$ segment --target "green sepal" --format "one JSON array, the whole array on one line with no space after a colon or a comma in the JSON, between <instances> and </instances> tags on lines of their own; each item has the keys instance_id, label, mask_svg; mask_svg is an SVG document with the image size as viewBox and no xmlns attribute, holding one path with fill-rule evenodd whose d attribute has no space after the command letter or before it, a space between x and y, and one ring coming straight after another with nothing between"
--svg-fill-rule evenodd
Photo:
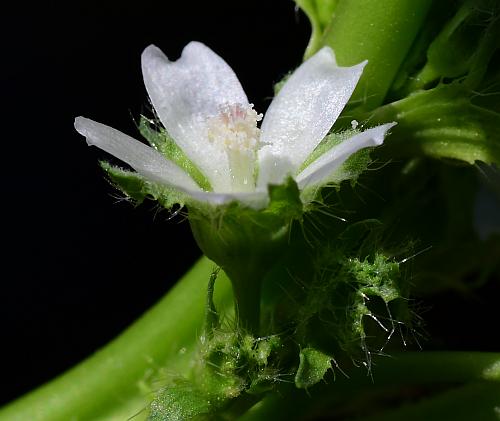
<instances>
[{"instance_id":1,"label":"green sepal","mask_svg":"<svg viewBox=\"0 0 500 421\"><path fill-rule=\"evenodd\" d=\"M279 223L279 222L287 224L294 220L301 220L303 209L303 204L300 198L300 192L294 178L288 178L282 185L270 185L268 188L268 192L270 199L268 206L262 212L269 221L274 220L273 224Z\"/></svg>"},{"instance_id":2,"label":"green sepal","mask_svg":"<svg viewBox=\"0 0 500 421\"><path fill-rule=\"evenodd\" d=\"M259 323L258 308L260 300L260 287L263 277L285 250L291 225L294 220L301 220L304 211L299 190L295 181L290 177L283 185L272 185L268 187L269 202L266 208L257 210L250 208L239 202L232 202L224 206L212 206L208 204L200 204L189 206L190 224L197 243L205 254L225 271L232 283L239 315L246 319L247 328L255 332Z\"/></svg>"},{"instance_id":3,"label":"green sepal","mask_svg":"<svg viewBox=\"0 0 500 421\"><path fill-rule=\"evenodd\" d=\"M257 210L248 207L236 201L223 206L214 207L209 204L201 204L196 207L190 207L190 222L198 244L206 255L223 268L226 272L243 271L250 268L255 264L262 265L262 260L275 259L275 254L270 252L278 246L282 246L286 238L291 222L302 218L303 206L300 196L300 192L294 180L290 177L283 185L270 185L268 189L269 202L266 208Z\"/></svg>"},{"instance_id":4,"label":"green sepal","mask_svg":"<svg viewBox=\"0 0 500 421\"><path fill-rule=\"evenodd\" d=\"M361 174L368 169L372 161L370 154L373 148L363 148L350 156L334 171L325 179L319 187L327 186L340 186L341 182L349 179L353 186ZM301 166L298 171L299 173L321 156L332 148L342 143L360 132L360 130L354 129L349 129L341 132L333 132L327 135L318 145ZM318 199L318 194L321 190L316 185L305 187L301 194L302 201L307 204ZM310 209L309 205L307 208Z\"/></svg>"},{"instance_id":5,"label":"green sepal","mask_svg":"<svg viewBox=\"0 0 500 421\"><path fill-rule=\"evenodd\" d=\"M295 376L295 384L298 389L306 389L314 385L323 379L328 370L332 368L332 357L314 348L305 348L300 351L299 358L300 360L298 369Z\"/></svg>"},{"instance_id":6,"label":"green sepal","mask_svg":"<svg viewBox=\"0 0 500 421\"><path fill-rule=\"evenodd\" d=\"M184 205L184 195L177 191L150 181L135 172L123 169L112 165L105 161L101 161L100 164L112 183L137 205L143 203L145 199L149 199L156 200L162 206L167 209L171 208L175 205Z\"/></svg>"},{"instance_id":7,"label":"green sepal","mask_svg":"<svg viewBox=\"0 0 500 421\"><path fill-rule=\"evenodd\" d=\"M152 121L141 115L139 125L138 127L141 134L150 144L154 148L162 154L163 156L176 164L192 177L195 182L205 191L211 191L212 189L209 181L190 159L186 155L164 128Z\"/></svg>"},{"instance_id":8,"label":"green sepal","mask_svg":"<svg viewBox=\"0 0 500 421\"><path fill-rule=\"evenodd\" d=\"M331 184L339 184L345 180L350 180L355 183L360 174L366 170L372 161L370 157L370 151L374 148L364 148L349 156L349 158L326 179L324 183ZM348 129L344 131L331 133L324 138L302 165L299 172L317 159L333 147L362 132L356 129Z\"/></svg>"},{"instance_id":9,"label":"green sepal","mask_svg":"<svg viewBox=\"0 0 500 421\"><path fill-rule=\"evenodd\" d=\"M299 168L297 172L298 173L302 172L304 169L325 153L331 149L331 148L340 144L344 141L357 134L361 131L353 129L351 130L347 130L337 133L338 132L329 133L316 147L313 151L306 159Z\"/></svg>"}]
</instances>

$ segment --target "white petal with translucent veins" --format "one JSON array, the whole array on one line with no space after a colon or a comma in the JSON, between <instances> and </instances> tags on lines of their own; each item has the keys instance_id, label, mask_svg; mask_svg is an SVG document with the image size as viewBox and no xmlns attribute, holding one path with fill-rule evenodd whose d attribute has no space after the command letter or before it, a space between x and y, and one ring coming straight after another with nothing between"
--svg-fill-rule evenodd
<instances>
[{"instance_id":1,"label":"white petal with translucent veins","mask_svg":"<svg viewBox=\"0 0 500 421\"><path fill-rule=\"evenodd\" d=\"M191 42L184 49L180 58L172 63L156 46L150 46L142 53L142 66L144 82L153 105L161 121L170 135L193 162L207 177L215 191L230 191L230 177L227 158L224 152L208 140L207 120L217 115L223 106L230 104L248 105L248 100L235 74L225 61L206 46L198 42Z\"/></svg>"},{"instance_id":2,"label":"white petal with translucent veins","mask_svg":"<svg viewBox=\"0 0 500 421\"><path fill-rule=\"evenodd\" d=\"M289 157L285 156L277 156L269 147L259 151L259 161L257 185L257 189L266 189L269 184L278 185L284 181L284 176L292 172L293 164Z\"/></svg>"},{"instance_id":3,"label":"white petal with translucent veins","mask_svg":"<svg viewBox=\"0 0 500 421\"><path fill-rule=\"evenodd\" d=\"M260 128L257 124L263 116L253 110L234 72L224 60L202 43L192 41L183 50L181 57L176 61L171 61L154 45L147 47L142 54L142 66L144 82L155 111L168 134L197 168L209 181L212 191L203 191L185 171L154 149L112 128L82 117L75 119L75 128L87 138L88 144L97 146L132 166L137 172L154 182L173 187L187 194L191 200L186 199L187 203L203 202L217 206L236 201L253 208L264 208L269 204L268 186L282 184L288 175L294 177L301 189L335 180L332 174L348 157L360 149L381 144L386 133L393 123L373 128L350 138L326 152L298 174L299 168L327 134L349 100L361 76L366 62L350 67L338 67L332 50L328 47L323 48L294 71L271 103Z\"/></svg>"},{"instance_id":4,"label":"white petal with translucent veins","mask_svg":"<svg viewBox=\"0 0 500 421\"><path fill-rule=\"evenodd\" d=\"M297 176L296 180L301 190L302 188L320 183L326 179L348 159L353 154L359 150L368 147L372 147L381 145L388 130L397 124L393 122L375 127L362 132L347 139L340 144L333 147L309 165Z\"/></svg>"},{"instance_id":5,"label":"white petal with translucent veins","mask_svg":"<svg viewBox=\"0 0 500 421\"><path fill-rule=\"evenodd\" d=\"M140 174L152 181L172 187L187 192L201 190L190 176L174 163L166 159L158 152L152 148L115 129L105 125L83 117L77 117L75 120L75 128L82 135L86 137L88 144L96 146L128 164Z\"/></svg>"},{"instance_id":6,"label":"white petal with translucent veins","mask_svg":"<svg viewBox=\"0 0 500 421\"><path fill-rule=\"evenodd\" d=\"M361 75L366 62L361 63L352 67L341 67L337 66L333 52L330 48L325 47L301 65L289 78L272 102L265 116L261 129L261 143L267 145L262 148L262 155L286 156L290 159L291 168L283 168L280 181L289 173L295 172L328 132L350 98ZM259 164L262 174L272 173L276 175L276 171L266 171L264 165L275 165L268 160ZM258 185L265 184L266 180L259 180Z\"/></svg>"}]
</instances>

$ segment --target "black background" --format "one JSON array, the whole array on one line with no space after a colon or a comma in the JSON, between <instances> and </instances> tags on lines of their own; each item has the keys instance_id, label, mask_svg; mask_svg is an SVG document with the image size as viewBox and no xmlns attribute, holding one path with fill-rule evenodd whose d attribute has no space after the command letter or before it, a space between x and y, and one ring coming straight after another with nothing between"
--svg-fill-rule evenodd
<instances>
[{"instance_id":1,"label":"black background","mask_svg":"<svg viewBox=\"0 0 500 421\"><path fill-rule=\"evenodd\" d=\"M309 36L309 25L304 15L295 10L293 0L223 1L162 1L108 2L85 1L18 3L2 6L0 26L1 54L2 146L2 236L0 299L0 384L0 402L6 402L57 375L108 342L160 298L200 255L186 221L179 217L169 220L169 213L149 204L136 208L123 201L106 180L97 163L107 154L89 147L73 127L74 117L83 115L138 137L134 121L149 106L140 71L140 54L147 45L155 43L172 59L176 59L185 44L192 40L202 41L219 53L234 69L258 112L264 112L272 94L272 86L289 70L299 64ZM481 320L497 320L498 283L492 293L483 294L492 301L489 305L473 297L466 300L447 293L425 303L427 311L422 314L429 323L431 336L446 337L451 349L495 350L495 338L467 325L471 311Z\"/></svg>"},{"instance_id":2,"label":"black background","mask_svg":"<svg viewBox=\"0 0 500 421\"><path fill-rule=\"evenodd\" d=\"M152 203L137 208L117 199L117 193L105 179L96 162L107 154L87 146L84 140L73 128L74 116L83 115L138 137L134 121L148 105L140 69L140 54L147 45L155 43L172 59L176 59L185 44L192 40L202 41L212 48L232 66L259 112L265 111L275 82L300 62L309 34L308 22L291 0L253 1L164 1L106 2L101 3L85 1L22 3L12 4L1 13L2 101L2 234L0 312L1 355L0 364L2 390L0 401L5 402L62 372L110 340L160 298L200 255L186 222L178 217L170 221L168 211L158 211Z\"/></svg>"}]
</instances>

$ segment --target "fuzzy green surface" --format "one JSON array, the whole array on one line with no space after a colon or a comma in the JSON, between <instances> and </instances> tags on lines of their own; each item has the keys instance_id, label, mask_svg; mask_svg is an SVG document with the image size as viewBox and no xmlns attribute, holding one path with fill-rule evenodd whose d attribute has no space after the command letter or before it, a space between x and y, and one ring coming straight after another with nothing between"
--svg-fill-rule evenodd
<instances>
[{"instance_id":1,"label":"fuzzy green surface","mask_svg":"<svg viewBox=\"0 0 500 421\"><path fill-rule=\"evenodd\" d=\"M306 348L300 351L300 360L299 367L295 375L295 385L300 389L306 389L314 385L323 379L327 371L332 368L332 357L324 353L313 348Z\"/></svg>"}]
</instances>

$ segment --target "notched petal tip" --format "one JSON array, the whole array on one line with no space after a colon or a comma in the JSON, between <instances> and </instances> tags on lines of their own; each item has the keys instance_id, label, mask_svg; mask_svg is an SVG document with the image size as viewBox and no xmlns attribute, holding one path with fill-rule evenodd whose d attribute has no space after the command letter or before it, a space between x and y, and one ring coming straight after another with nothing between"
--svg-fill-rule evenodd
<instances>
[{"instance_id":1,"label":"notched petal tip","mask_svg":"<svg viewBox=\"0 0 500 421\"><path fill-rule=\"evenodd\" d=\"M183 49L181 56L185 54L190 54L194 52L204 52L209 54L213 54L217 55L212 49L203 43L198 41L190 41Z\"/></svg>"},{"instance_id":2,"label":"notched petal tip","mask_svg":"<svg viewBox=\"0 0 500 421\"><path fill-rule=\"evenodd\" d=\"M208 47L194 40L185 46L179 59L171 61L154 45L147 47L142 54L142 63L143 79L152 104L165 129L187 156L209 180L213 189L223 191L229 189L231 182L227 159L210 140L207 135L209 119L219 114L222 106L226 104L248 104L247 98L235 74L226 62Z\"/></svg>"},{"instance_id":3,"label":"notched petal tip","mask_svg":"<svg viewBox=\"0 0 500 421\"><path fill-rule=\"evenodd\" d=\"M323 60L330 60L334 65L338 65L337 64L336 58L334 50L331 47L327 46L324 46L314 54L312 55L310 59L314 57L319 58L317 57L322 57Z\"/></svg>"},{"instance_id":4,"label":"notched petal tip","mask_svg":"<svg viewBox=\"0 0 500 421\"><path fill-rule=\"evenodd\" d=\"M169 63L168 58L156 45L152 44L145 48L141 55L141 66L143 77L146 84L146 76L152 71L160 65L165 63Z\"/></svg>"},{"instance_id":5,"label":"notched petal tip","mask_svg":"<svg viewBox=\"0 0 500 421\"><path fill-rule=\"evenodd\" d=\"M354 72L362 72L365 67L368 63L368 60L365 60L356 64L348 66L342 66L338 64L334 50L328 46L324 46L317 52L308 60L320 62L324 64L329 64L336 69L341 69L350 70Z\"/></svg>"},{"instance_id":6,"label":"notched petal tip","mask_svg":"<svg viewBox=\"0 0 500 421\"><path fill-rule=\"evenodd\" d=\"M164 58L166 57L164 53L162 52L160 48L153 44L148 45L143 51L141 55L142 60L155 57L159 57Z\"/></svg>"},{"instance_id":7,"label":"notched petal tip","mask_svg":"<svg viewBox=\"0 0 500 421\"><path fill-rule=\"evenodd\" d=\"M175 63L175 61L171 61L167 56L160 48L153 44L149 44L143 51L141 55L141 61L143 72L144 73L146 67L151 65L158 61L157 65L161 63ZM191 41L184 47L181 53L180 59L186 55L190 55L197 52L207 52L211 54L215 54L209 47L202 43L198 41Z\"/></svg>"}]
</instances>

